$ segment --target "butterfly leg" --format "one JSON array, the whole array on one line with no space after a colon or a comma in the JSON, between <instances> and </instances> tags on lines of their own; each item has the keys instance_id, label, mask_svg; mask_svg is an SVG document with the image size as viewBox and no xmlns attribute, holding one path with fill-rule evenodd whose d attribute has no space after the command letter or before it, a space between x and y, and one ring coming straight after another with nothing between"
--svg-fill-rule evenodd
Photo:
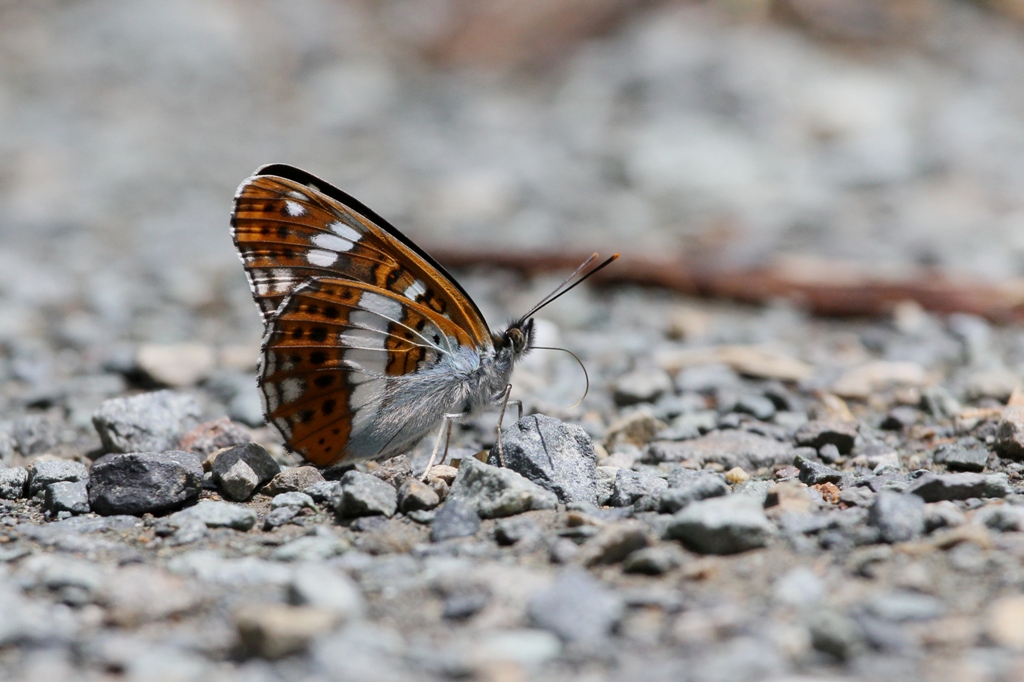
<instances>
[{"instance_id":1,"label":"butterfly leg","mask_svg":"<svg viewBox=\"0 0 1024 682\"><path fill-rule=\"evenodd\" d=\"M499 414L499 418L496 430L496 443L499 465L504 468L505 464L503 453L502 434L502 425L505 412L509 403L509 398L512 387L509 383L503 392L502 403ZM519 408L520 417L521 419L522 405L521 401L511 401L518 404Z\"/></svg>"},{"instance_id":2,"label":"butterfly leg","mask_svg":"<svg viewBox=\"0 0 1024 682\"><path fill-rule=\"evenodd\" d=\"M452 426L456 420L465 416L461 413L453 413L449 414L444 414L442 418L442 424L437 437L431 456L425 469L420 479L425 481L431 469L434 465L443 436L448 435L445 439L445 447L441 462L447 457L448 448L451 436Z\"/></svg>"}]
</instances>

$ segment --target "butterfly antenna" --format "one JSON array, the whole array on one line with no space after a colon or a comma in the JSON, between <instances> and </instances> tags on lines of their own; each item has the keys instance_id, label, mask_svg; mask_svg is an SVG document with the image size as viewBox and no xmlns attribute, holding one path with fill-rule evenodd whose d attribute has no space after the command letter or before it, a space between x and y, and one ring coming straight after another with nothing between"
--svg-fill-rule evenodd
<instances>
[{"instance_id":1,"label":"butterfly antenna","mask_svg":"<svg viewBox=\"0 0 1024 682\"><path fill-rule=\"evenodd\" d=\"M567 409L571 410L582 404L589 392L589 388L590 384L589 379L589 375L583 362L575 353L567 349L555 347L549 347L533 346L532 349L560 351L567 353L573 357L580 366L584 373L586 385L584 395L574 404Z\"/></svg>"},{"instance_id":2,"label":"butterfly antenna","mask_svg":"<svg viewBox=\"0 0 1024 682\"><path fill-rule=\"evenodd\" d=\"M567 278L522 317L522 319L529 318L541 309L567 293L587 279L613 262L619 257L618 252L590 270L585 269L598 258L598 254L594 253L587 259Z\"/></svg>"}]
</instances>

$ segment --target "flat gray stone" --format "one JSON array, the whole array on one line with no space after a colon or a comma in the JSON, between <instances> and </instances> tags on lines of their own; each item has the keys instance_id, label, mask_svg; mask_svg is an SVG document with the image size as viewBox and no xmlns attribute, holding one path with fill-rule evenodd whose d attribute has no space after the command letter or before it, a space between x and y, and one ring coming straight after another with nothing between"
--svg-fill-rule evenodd
<instances>
[{"instance_id":1,"label":"flat gray stone","mask_svg":"<svg viewBox=\"0 0 1024 682\"><path fill-rule=\"evenodd\" d=\"M115 398L104 401L93 415L93 423L107 452L119 453L168 451L177 448L180 438L197 426L201 415L201 409L197 401L190 395L168 390L160 391L122 398Z\"/></svg>"},{"instance_id":2,"label":"flat gray stone","mask_svg":"<svg viewBox=\"0 0 1024 682\"><path fill-rule=\"evenodd\" d=\"M103 515L152 513L159 514L178 509L199 496L203 474L202 466L199 457L195 453L180 451L113 454L104 455L93 464L89 483L90 505L93 511Z\"/></svg>"},{"instance_id":3,"label":"flat gray stone","mask_svg":"<svg viewBox=\"0 0 1024 682\"><path fill-rule=\"evenodd\" d=\"M898 493L883 489L878 492L873 503L869 509L868 524L877 528L885 542L892 543L908 541L921 535L925 527L925 501L919 496Z\"/></svg>"},{"instance_id":4,"label":"flat gray stone","mask_svg":"<svg viewBox=\"0 0 1024 682\"><path fill-rule=\"evenodd\" d=\"M226 527L242 531L247 531L255 525L257 518L256 512L244 506L227 502L210 500L202 500L195 505L176 513L167 520L173 524L192 519L200 521L210 528Z\"/></svg>"},{"instance_id":5,"label":"flat gray stone","mask_svg":"<svg viewBox=\"0 0 1024 682\"><path fill-rule=\"evenodd\" d=\"M1016 460L1024 460L1024 406L1007 406L1003 411L1002 417L997 427L994 448L1000 457Z\"/></svg>"},{"instance_id":6,"label":"flat gray stone","mask_svg":"<svg viewBox=\"0 0 1024 682\"><path fill-rule=\"evenodd\" d=\"M364 516L380 515L391 517L397 509L397 492L392 485L374 476L356 471L349 471L340 479L340 486L332 501L336 514L341 518L352 518Z\"/></svg>"},{"instance_id":7,"label":"flat gray stone","mask_svg":"<svg viewBox=\"0 0 1024 682\"><path fill-rule=\"evenodd\" d=\"M767 518L761 505L754 497L745 495L731 495L694 502L674 515L665 532L668 537L680 540L689 547L701 553L723 555L737 553L766 546L775 533L775 528Z\"/></svg>"},{"instance_id":8,"label":"flat gray stone","mask_svg":"<svg viewBox=\"0 0 1024 682\"><path fill-rule=\"evenodd\" d=\"M963 500L971 498L1001 498L1013 493L1006 474L953 473L941 474L928 473L913 481L905 492L916 495L927 502L936 502L946 500Z\"/></svg>"},{"instance_id":9,"label":"flat gray stone","mask_svg":"<svg viewBox=\"0 0 1024 682\"><path fill-rule=\"evenodd\" d=\"M65 511L74 514L84 514L90 511L88 492L86 481L63 481L49 484L45 490L43 510L53 517L60 512Z\"/></svg>"},{"instance_id":10,"label":"flat gray stone","mask_svg":"<svg viewBox=\"0 0 1024 682\"><path fill-rule=\"evenodd\" d=\"M482 518L496 518L515 515L526 511L542 509L551 509L556 508L558 499L555 493L548 491L512 470L491 466L473 458L462 459L456 478L452 484L448 500L455 499L464 503L472 509Z\"/></svg>"},{"instance_id":11,"label":"flat gray stone","mask_svg":"<svg viewBox=\"0 0 1024 682\"><path fill-rule=\"evenodd\" d=\"M554 418L541 415L531 415L524 418L503 432L503 452L505 467L520 474L545 489L554 492L562 503L579 502L596 503L597 494L596 471L597 461L592 440L580 426L566 423ZM489 461L491 465L498 465L497 450L492 449Z\"/></svg>"},{"instance_id":12,"label":"flat gray stone","mask_svg":"<svg viewBox=\"0 0 1024 682\"><path fill-rule=\"evenodd\" d=\"M87 481L89 477L89 472L86 466L80 462L68 460L37 460L28 466L28 495L32 497L46 489L50 484L58 482L72 482Z\"/></svg>"},{"instance_id":13,"label":"flat gray stone","mask_svg":"<svg viewBox=\"0 0 1024 682\"><path fill-rule=\"evenodd\" d=\"M840 453L846 455L852 451L858 432L858 423L833 420L815 420L808 422L799 428L794 435L795 442L800 446L812 447L818 449L827 444L835 445Z\"/></svg>"},{"instance_id":14,"label":"flat gray stone","mask_svg":"<svg viewBox=\"0 0 1024 682\"><path fill-rule=\"evenodd\" d=\"M653 463L691 460L701 465L716 463L728 469L738 466L751 471L774 464L790 462L792 449L789 445L773 439L746 431L732 429L711 432L699 438L683 441L657 441L650 444L645 454L644 460Z\"/></svg>"},{"instance_id":15,"label":"flat gray stone","mask_svg":"<svg viewBox=\"0 0 1024 682\"><path fill-rule=\"evenodd\" d=\"M473 536L480 530L480 519L475 510L458 498L450 499L437 510L431 525L431 541L436 542L441 542L449 539Z\"/></svg>"},{"instance_id":16,"label":"flat gray stone","mask_svg":"<svg viewBox=\"0 0 1024 682\"><path fill-rule=\"evenodd\" d=\"M669 479L669 487L660 491L659 496L659 511L663 513L674 513L694 502L715 497L721 497L730 494L730 488L721 475L706 471L696 471L682 470L673 474Z\"/></svg>"},{"instance_id":17,"label":"flat gray stone","mask_svg":"<svg viewBox=\"0 0 1024 682\"><path fill-rule=\"evenodd\" d=\"M531 620L536 626L551 632L564 641L570 642L595 643L606 639L623 615L624 605L621 599L588 573L580 569L571 568L559 575L551 587L533 595L528 601L528 613Z\"/></svg>"},{"instance_id":18,"label":"flat gray stone","mask_svg":"<svg viewBox=\"0 0 1024 682\"><path fill-rule=\"evenodd\" d=\"M645 471L637 471L629 469L618 469L615 473L612 494L604 503L614 507L623 507L632 505L642 498L659 494L668 486L667 481L659 476Z\"/></svg>"}]
</instances>

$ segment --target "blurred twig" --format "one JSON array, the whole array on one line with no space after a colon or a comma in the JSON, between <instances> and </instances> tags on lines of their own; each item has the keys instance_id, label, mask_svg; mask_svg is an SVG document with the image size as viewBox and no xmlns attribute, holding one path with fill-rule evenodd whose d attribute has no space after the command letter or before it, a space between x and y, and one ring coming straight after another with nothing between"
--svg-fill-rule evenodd
<instances>
[{"instance_id":1,"label":"blurred twig","mask_svg":"<svg viewBox=\"0 0 1024 682\"><path fill-rule=\"evenodd\" d=\"M663 258L625 254L618 262L595 276L594 280L608 284L621 283L660 287L686 294L760 304L777 297L793 299L815 314L831 316L868 316L889 314L897 303L915 301L926 309L939 313L968 312L999 322L1024 322L1024 278L995 283L953 276L930 269L918 268L904 274L891 275L843 263L788 259L764 267L745 269L715 265L713 260L697 262L683 258ZM435 248L430 250L441 263L453 267L494 266L532 274L547 272L570 272L590 254L565 252L523 252L476 249Z\"/></svg>"}]
</instances>

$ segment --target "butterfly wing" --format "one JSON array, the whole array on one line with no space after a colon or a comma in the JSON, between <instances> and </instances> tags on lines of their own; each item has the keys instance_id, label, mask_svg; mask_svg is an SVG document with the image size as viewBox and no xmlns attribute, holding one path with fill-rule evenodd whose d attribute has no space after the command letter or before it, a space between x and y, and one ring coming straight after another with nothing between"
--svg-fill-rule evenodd
<instances>
[{"instance_id":1,"label":"butterfly wing","mask_svg":"<svg viewBox=\"0 0 1024 682\"><path fill-rule=\"evenodd\" d=\"M421 403L402 419L381 419L381 415L393 413L395 379L417 372L425 372L472 343L466 331L428 307L366 283L334 278L316 278L306 281L282 302L266 332L259 381L264 394L266 416L286 437L291 448L318 466L374 458L418 439L424 434L420 428L407 428L410 414L423 412ZM424 421L433 422L436 417L430 414ZM435 396L423 396L424 402Z\"/></svg>"},{"instance_id":2,"label":"butterfly wing","mask_svg":"<svg viewBox=\"0 0 1024 682\"><path fill-rule=\"evenodd\" d=\"M286 296L311 277L343 277L398 294L411 301L424 305L464 329L478 346L490 345L490 332L479 309L458 283L435 261L400 232L355 199L308 173L287 165L276 164L263 167L243 183L236 194L232 223L232 236L243 262L255 300L265 321L269 321Z\"/></svg>"},{"instance_id":3,"label":"butterfly wing","mask_svg":"<svg viewBox=\"0 0 1024 682\"><path fill-rule=\"evenodd\" d=\"M267 419L281 431L289 447L313 463L323 465L382 457L420 438L451 406L439 396L456 381L452 372L436 371L444 361L478 359L480 351L494 347L489 330L473 300L435 261L392 226L350 196L299 169L282 165L263 166L239 188L232 217L232 235L266 325L259 380ZM433 381L428 392L424 381L416 391L396 392L399 385L410 387L412 379ZM407 403L408 395L423 395L423 400Z\"/></svg>"}]
</instances>

